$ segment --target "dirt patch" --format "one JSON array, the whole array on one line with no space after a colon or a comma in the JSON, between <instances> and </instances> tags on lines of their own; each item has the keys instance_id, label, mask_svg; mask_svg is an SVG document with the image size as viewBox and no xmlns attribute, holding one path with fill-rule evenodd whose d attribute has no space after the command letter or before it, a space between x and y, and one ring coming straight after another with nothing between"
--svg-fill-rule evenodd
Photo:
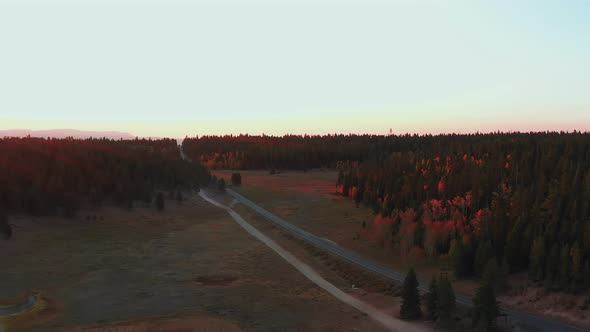
<instances>
[{"instance_id":1,"label":"dirt patch","mask_svg":"<svg viewBox=\"0 0 590 332\"><path fill-rule=\"evenodd\" d=\"M232 284L238 280L238 278L232 276L224 275L211 275L209 276L198 276L194 278L195 283L206 286L228 286Z\"/></svg>"},{"instance_id":2,"label":"dirt patch","mask_svg":"<svg viewBox=\"0 0 590 332\"><path fill-rule=\"evenodd\" d=\"M499 297L498 300L503 304L541 314L545 316L569 322L575 325L586 329L590 329L590 308L587 304L586 296L560 293L548 293L541 288L533 287L527 288L508 295Z\"/></svg>"}]
</instances>

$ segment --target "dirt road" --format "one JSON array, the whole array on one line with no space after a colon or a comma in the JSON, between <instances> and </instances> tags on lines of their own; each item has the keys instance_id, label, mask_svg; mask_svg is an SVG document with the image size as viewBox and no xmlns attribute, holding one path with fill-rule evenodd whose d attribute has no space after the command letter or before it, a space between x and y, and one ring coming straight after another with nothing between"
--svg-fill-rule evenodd
<instances>
[{"instance_id":1,"label":"dirt road","mask_svg":"<svg viewBox=\"0 0 590 332\"><path fill-rule=\"evenodd\" d=\"M424 327L420 327L398 319L382 312L370 305L344 292L326 280L306 264L302 262L271 239L260 232L246 221L237 213L233 209L218 202L210 198L203 189L199 194L203 199L214 205L227 211L234 220L244 229L250 234L265 244L278 254L301 273L311 281L344 303L349 305L366 314L373 319L392 331L405 331L416 332L429 331Z\"/></svg>"}]
</instances>

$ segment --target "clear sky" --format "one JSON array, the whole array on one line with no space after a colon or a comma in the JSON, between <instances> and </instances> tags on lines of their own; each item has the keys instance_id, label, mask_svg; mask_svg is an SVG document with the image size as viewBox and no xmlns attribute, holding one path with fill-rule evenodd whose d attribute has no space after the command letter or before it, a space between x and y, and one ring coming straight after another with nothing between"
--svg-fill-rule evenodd
<instances>
[{"instance_id":1,"label":"clear sky","mask_svg":"<svg viewBox=\"0 0 590 332\"><path fill-rule=\"evenodd\" d=\"M232 133L273 134L298 133L387 133L391 127L395 133L458 132L506 130L590 130L590 1L524 0L464 1L440 0L370 1L322 0L274 1L84 0L60 1L0 0L0 128L118 130L140 135L173 136Z\"/></svg>"}]
</instances>

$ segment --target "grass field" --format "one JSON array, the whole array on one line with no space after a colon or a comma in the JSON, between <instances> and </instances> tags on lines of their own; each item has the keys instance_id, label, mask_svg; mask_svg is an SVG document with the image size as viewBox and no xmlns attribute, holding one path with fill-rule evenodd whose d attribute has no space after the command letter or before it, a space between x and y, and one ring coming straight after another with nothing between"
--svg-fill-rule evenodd
<instances>
[{"instance_id":1,"label":"grass field","mask_svg":"<svg viewBox=\"0 0 590 332\"><path fill-rule=\"evenodd\" d=\"M402 257L382 242L371 241L361 236L363 220L369 226L374 218L374 213L369 209L362 207L357 208L352 200L335 194L337 173L315 171L305 172L285 172L279 175L270 175L266 172L256 171L241 172L243 185L232 188L270 211L319 236L323 237L368 256L380 262L403 270L414 266L422 278L429 279L432 275L441 271L448 271L448 262L444 259L440 259L434 262L425 258L421 259ZM472 291L477 286L473 281L463 280L457 286L466 291ZM231 171L214 171L215 176L230 179Z\"/></svg>"},{"instance_id":2,"label":"grass field","mask_svg":"<svg viewBox=\"0 0 590 332\"><path fill-rule=\"evenodd\" d=\"M326 330L331 331L380 330L379 326L353 309L339 302L307 280L264 245L248 235L222 211L193 196L179 206L176 202L167 202L167 208L163 213L142 206L129 211L113 208L82 212L74 221L57 218L12 218L12 222L17 225L14 240L0 242L0 250L3 254L0 290L0 305L8 303L33 291L41 291L44 303L29 313L3 319L0 328L9 331L146 331L277 331Z\"/></svg>"},{"instance_id":3,"label":"grass field","mask_svg":"<svg viewBox=\"0 0 590 332\"><path fill-rule=\"evenodd\" d=\"M417 258L402 257L382 242L374 242L356 234L362 234L362 224L365 220L369 226L374 217L372 211L363 207L357 208L350 198L335 195L337 172L317 171L306 172L287 171L277 175L271 175L266 171L241 171L242 186L231 187L264 208L310 232L323 237L396 269L405 270L414 267L419 277L428 280L434 275L440 272L450 272L449 259L441 258L434 261L427 258ZM509 282L511 290L498 298L502 303L566 321L579 326L590 328L590 309L584 295L576 295L553 293L548 295L541 289L530 285L525 274L510 275ZM474 279L454 280L454 291L469 295L474 295L479 283ZM230 179L232 171L214 171L215 176ZM448 273L452 279L454 274Z\"/></svg>"}]
</instances>

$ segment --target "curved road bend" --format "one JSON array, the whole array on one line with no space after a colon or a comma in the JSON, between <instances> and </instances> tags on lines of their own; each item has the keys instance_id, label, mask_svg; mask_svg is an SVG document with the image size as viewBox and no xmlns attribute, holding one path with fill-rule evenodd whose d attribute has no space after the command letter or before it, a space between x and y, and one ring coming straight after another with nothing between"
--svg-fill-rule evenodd
<instances>
[{"instance_id":1,"label":"curved road bend","mask_svg":"<svg viewBox=\"0 0 590 332\"><path fill-rule=\"evenodd\" d=\"M362 268L382 276L398 283L402 283L405 276L402 272L391 269L339 246L335 243L314 235L280 218L254 203L231 189L226 189L227 192L237 200L280 227L292 235L316 247L341 258ZM509 320L515 325L525 331L556 332L582 332L586 330L538 315L518 310L501 307L501 311L507 315ZM456 294L456 302L471 309L473 305L471 298L463 295ZM420 282L419 289L424 292L428 292L429 283L421 280Z\"/></svg>"},{"instance_id":2,"label":"curved road bend","mask_svg":"<svg viewBox=\"0 0 590 332\"><path fill-rule=\"evenodd\" d=\"M18 305L10 307L4 308L0 308L0 317L2 317L14 315L25 312L33 308L34 306L37 302L37 295L30 295L25 303Z\"/></svg>"},{"instance_id":3,"label":"curved road bend","mask_svg":"<svg viewBox=\"0 0 590 332\"><path fill-rule=\"evenodd\" d=\"M212 199L202 190L198 193L203 199L214 205L227 211L236 222L251 235L265 244L278 254L301 273L311 281L344 303L349 305L366 314L379 323L391 331L410 332L420 332L431 331L428 328L403 321L383 312L364 302L344 292L326 280L310 267L291 254L280 246L274 241L259 231L247 222L237 213L230 207L224 205Z\"/></svg>"}]
</instances>

